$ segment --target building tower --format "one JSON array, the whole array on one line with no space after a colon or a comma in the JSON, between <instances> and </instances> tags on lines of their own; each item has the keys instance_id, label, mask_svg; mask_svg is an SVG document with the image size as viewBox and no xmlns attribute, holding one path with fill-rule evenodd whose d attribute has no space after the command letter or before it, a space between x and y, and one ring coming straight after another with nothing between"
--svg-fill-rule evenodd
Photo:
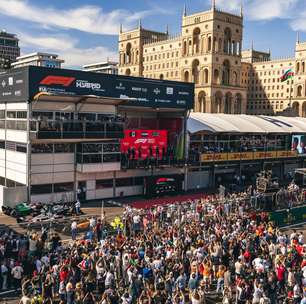
<instances>
[{"instance_id":1,"label":"building tower","mask_svg":"<svg viewBox=\"0 0 306 304\"><path fill-rule=\"evenodd\" d=\"M195 111L217 113L234 113L236 114L245 112L246 102L246 90L241 85L241 52L243 23L242 10L240 15L233 15L217 10L215 5L215 1L212 1L212 6L210 11L195 14L187 16L183 16L182 25L182 45L181 76L183 81L195 82Z\"/></svg>"},{"instance_id":2,"label":"building tower","mask_svg":"<svg viewBox=\"0 0 306 304\"><path fill-rule=\"evenodd\" d=\"M143 76L143 46L145 42L157 40L163 40L167 39L168 35L167 33L163 33L147 30L142 27L141 20L139 20L138 28L125 32L122 31L122 27L120 27L119 42L119 74L134 76Z\"/></svg>"}]
</instances>

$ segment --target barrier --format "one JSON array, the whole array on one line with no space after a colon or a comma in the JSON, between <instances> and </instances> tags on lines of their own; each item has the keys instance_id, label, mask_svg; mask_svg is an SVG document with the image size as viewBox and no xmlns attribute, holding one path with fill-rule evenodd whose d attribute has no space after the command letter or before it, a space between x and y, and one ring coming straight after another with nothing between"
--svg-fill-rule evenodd
<instances>
[{"instance_id":1,"label":"barrier","mask_svg":"<svg viewBox=\"0 0 306 304\"><path fill-rule=\"evenodd\" d=\"M276 211L269 213L269 218L276 226L280 227L298 224L306 223L306 205L301 205L303 206L298 206L291 209L287 209Z\"/></svg>"}]
</instances>

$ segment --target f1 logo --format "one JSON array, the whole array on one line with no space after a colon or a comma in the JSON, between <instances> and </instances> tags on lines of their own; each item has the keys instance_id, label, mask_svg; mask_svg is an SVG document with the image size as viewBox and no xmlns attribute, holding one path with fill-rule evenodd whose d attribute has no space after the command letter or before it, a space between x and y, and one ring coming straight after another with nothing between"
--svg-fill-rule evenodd
<instances>
[{"instance_id":1,"label":"f1 logo","mask_svg":"<svg viewBox=\"0 0 306 304\"><path fill-rule=\"evenodd\" d=\"M40 83L40 84L45 85L61 85L65 87L69 87L76 78L72 77L58 76L54 76L48 75L50 76L46 76Z\"/></svg>"}]
</instances>

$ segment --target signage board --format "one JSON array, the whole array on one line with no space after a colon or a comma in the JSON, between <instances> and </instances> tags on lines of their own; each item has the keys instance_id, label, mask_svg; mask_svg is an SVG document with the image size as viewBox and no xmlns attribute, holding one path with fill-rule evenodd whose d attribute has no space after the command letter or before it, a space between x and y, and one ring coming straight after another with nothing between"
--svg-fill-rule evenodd
<instances>
[{"instance_id":1,"label":"signage board","mask_svg":"<svg viewBox=\"0 0 306 304\"><path fill-rule=\"evenodd\" d=\"M158 108L176 108L189 109L193 108L194 100L194 84L188 83L178 82L163 80L148 79L137 77L88 72L64 69L47 68L31 66L29 69L29 96L31 100L39 92L47 92L55 95L76 96L93 96L115 98L125 100L128 105Z\"/></svg>"},{"instance_id":2,"label":"signage board","mask_svg":"<svg viewBox=\"0 0 306 304\"><path fill-rule=\"evenodd\" d=\"M28 101L28 74L26 69L11 70L6 73L0 74L0 101L11 102Z\"/></svg>"}]
</instances>

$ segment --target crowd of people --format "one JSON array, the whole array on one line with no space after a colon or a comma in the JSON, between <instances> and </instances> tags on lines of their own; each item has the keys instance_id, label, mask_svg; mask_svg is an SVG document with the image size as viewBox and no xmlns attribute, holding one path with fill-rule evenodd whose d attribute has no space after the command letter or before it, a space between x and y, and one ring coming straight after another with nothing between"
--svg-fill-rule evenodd
<instances>
[{"instance_id":1,"label":"crowd of people","mask_svg":"<svg viewBox=\"0 0 306 304\"><path fill-rule=\"evenodd\" d=\"M253 211L250 199L246 193L230 194L221 191L219 195L206 196L199 200L191 200L178 204L156 206L149 209L137 210L127 206L118 224L113 226L113 230L106 230L105 216L90 220L85 237L78 237L78 226L73 222L72 239L63 242L58 234L45 231L41 233L33 232L21 236L13 233L3 233L0 238L0 256L1 266L0 289L20 288L22 295L20 300L21 304L40 303L82 304L86 303L117 304L157 304L161 303L194 304L212 303L261 304L291 303L306 304L306 251L303 232L294 230L289 234L282 233L270 223L266 213Z\"/></svg>"}]
</instances>

